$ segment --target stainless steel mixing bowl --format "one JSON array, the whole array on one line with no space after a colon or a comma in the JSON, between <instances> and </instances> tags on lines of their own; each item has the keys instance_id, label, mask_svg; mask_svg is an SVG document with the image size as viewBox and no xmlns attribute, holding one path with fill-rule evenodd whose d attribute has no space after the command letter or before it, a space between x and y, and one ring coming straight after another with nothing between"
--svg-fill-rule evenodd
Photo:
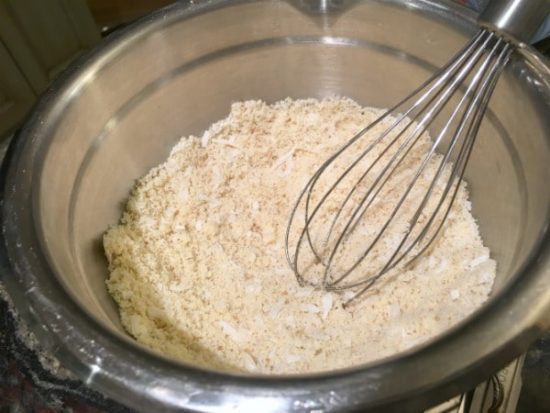
<instances>
[{"instance_id":1,"label":"stainless steel mixing bowl","mask_svg":"<svg viewBox=\"0 0 550 413\"><path fill-rule=\"evenodd\" d=\"M493 294L485 306L461 324L437 338L406 353L368 365L322 374L276 377L226 374L177 363L143 348L123 332L116 308L105 289L106 265L101 244L101 233L116 221L134 180L163 160L179 137L205 129L211 122L226 115L233 100L260 99L272 102L289 96L295 98L346 95L365 105L386 107L411 90L448 59L476 30L473 13L449 2L427 0L331 1L211 1L193 3L182 2L161 10L117 34L66 71L45 94L6 155L2 175L2 279L21 314L36 332L40 341L72 371L92 387L136 409L147 412L176 410L260 412L306 411L317 412L362 410L369 408L415 411L467 389L518 355L550 322L550 241L547 233L550 205L550 70L531 48L520 45L498 85L468 169L473 208L485 240L500 265Z\"/></svg>"}]
</instances>

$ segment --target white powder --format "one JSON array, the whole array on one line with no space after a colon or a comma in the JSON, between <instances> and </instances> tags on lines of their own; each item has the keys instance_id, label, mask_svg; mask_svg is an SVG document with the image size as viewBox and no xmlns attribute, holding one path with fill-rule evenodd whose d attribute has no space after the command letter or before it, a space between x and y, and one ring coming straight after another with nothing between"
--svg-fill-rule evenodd
<instances>
[{"instance_id":1,"label":"white powder","mask_svg":"<svg viewBox=\"0 0 550 413\"><path fill-rule=\"evenodd\" d=\"M496 265L483 245L475 221L471 215L465 187L460 190L444 231L428 254L397 277L390 274L379 285L347 309L341 308L350 293L339 294L298 286L284 255L284 237L290 210L304 184L321 162L358 131L378 117L380 110L361 107L349 99L285 100L271 105L258 101L235 103L228 118L216 123L201 137L185 137L175 146L166 162L152 170L135 185L120 223L105 234L104 243L110 270L108 289L118 304L123 325L140 342L172 357L195 364L227 370L278 373L324 371L363 363L399 352L439 334L468 315L485 301L493 284Z\"/></svg>"}]
</instances>

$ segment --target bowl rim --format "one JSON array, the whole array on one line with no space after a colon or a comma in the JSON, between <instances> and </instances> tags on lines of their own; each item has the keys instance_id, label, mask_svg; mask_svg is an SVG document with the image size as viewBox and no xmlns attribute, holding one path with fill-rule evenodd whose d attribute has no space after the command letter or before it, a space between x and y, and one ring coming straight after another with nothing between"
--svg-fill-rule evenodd
<instances>
[{"instance_id":1,"label":"bowl rim","mask_svg":"<svg viewBox=\"0 0 550 413\"><path fill-rule=\"evenodd\" d=\"M254 376L220 373L173 362L110 331L80 307L57 280L40 249L33 216L35 172L32 168L40 141L52 126L51 114L62 109L68 98L91 79L85 76L109 61L109 57L151 32L168 24L224 7L263 0L215 0L202 3L180 2L158 10L112 35L74 63L56 79L36 104L26 123L9 147L0 171L0 200L1 212L0 275L18 311L42 344L91 387L132 408L148 411L161 406L164 411L183 408L200 411L224 411L231 406L266 411L289 411L379 408L400 406L400 411L415 411L469 388L473 378L480 381L515 357L550 324L550 235L541 233L540 243L501 300L483 307L469 323L461 325L427 344L378 363L333 372L286 376ZM474 28L475 13L450 1L414 0L408 2L424 12L454 16ZM550 72L542 57L526 45L519 45L520 52L540 73L550 91ZM471 339L477 339L477 356L456 351L472 348ZM400 0L378 0L383 3L403 5ZM502 342L494 342L495 330ZM397 370L403 377L394 377ZM453 369L453 363L462 369Z\"/></svg>"}]
</instances>

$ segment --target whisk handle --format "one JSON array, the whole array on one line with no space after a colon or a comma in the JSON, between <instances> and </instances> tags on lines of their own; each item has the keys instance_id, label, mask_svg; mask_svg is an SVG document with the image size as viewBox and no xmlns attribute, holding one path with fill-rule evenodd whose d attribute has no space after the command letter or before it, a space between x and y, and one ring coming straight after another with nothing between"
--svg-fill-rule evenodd
<instances>
[{"instance_id":1,"label":"whisk handle","mask_svg":"<svg viewBox=\"0 0 550 413\"><path fill-rule=\"evenodd\" d=\"M550 0L491 0L479 18L479 23L495 31L504 36L512 37L522 42L529 43L550 12Z\"/></svg>"}]
</instances>

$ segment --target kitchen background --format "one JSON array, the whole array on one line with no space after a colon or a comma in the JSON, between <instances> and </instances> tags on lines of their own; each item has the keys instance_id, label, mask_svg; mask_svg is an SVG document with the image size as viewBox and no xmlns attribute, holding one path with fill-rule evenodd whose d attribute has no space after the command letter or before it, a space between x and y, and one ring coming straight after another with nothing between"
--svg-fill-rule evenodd
<instances>
[{"instance_id":1,"label":"kitchen background","mask_svg":"<svg viewBox=\"0 0 550 413\"><path fill-rule=\"evenodd\" d=\"M38 97L48 86L53 78L78 56L96 44L105 36L150 11L168 4L170 0L0 0L0 148L5 147L8 140L13 135ZM84 384L67 376L62 368L37 349L36 343L19 326L0 285L0 413L99 412L129 412L130 410L111 401L87 388ZM516 411L520 413L550 412L550 333L533 345L526 356L521 373L517 373L516 379L523 382ZM487 0L456 0L478 11ZM539 50L549 55L549 38L537 44ZM539 34L539 39L550 33L550 20ZM49 365L50 369L44 369L43 364Z\"/></svg>"}]
</instances>

